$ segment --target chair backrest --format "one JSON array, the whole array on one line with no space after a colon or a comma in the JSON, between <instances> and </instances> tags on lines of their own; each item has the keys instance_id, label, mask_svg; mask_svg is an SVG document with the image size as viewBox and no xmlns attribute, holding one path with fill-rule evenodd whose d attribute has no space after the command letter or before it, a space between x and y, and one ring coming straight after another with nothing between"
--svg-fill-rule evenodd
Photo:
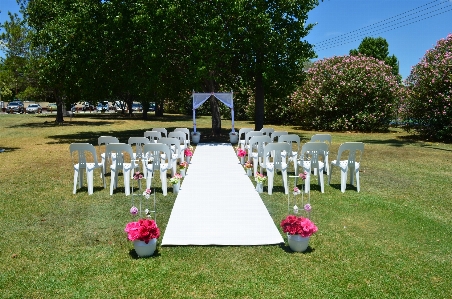
<instances>
[{"instance_id":1,"label":"chair backrest","mask_svg":"<svg viewBox=\"0 0 452 299\"><path fill-rule=\"evenodd\" d=\"M264 148L264 153L263 166L264 168L268 167L268 163L273 163L274 167L274 169L281 169L283 168L283 164L286 164L285 159L283 159L282 154L284 152L290 152L291 150L291 146L287 143L268 143ZM272 162L270 158L273 158ZM272 153L272 157L271 156Z\"/></svg>"},{"instance_id":2,"label":"chair backrest","mask_svg":"<svg viewBox=\"0 0 452 299\"><path fill-rule=\"evenodd\" d=\"M187 140L186 135L184 132L178 131L173 131L168 134L168 138L177 138L179 140L180 144L181 145L185 145L185 141Z\"/></svg>"},{"instance_id":3,"label":"chair backrest","mask_svg":"<svg viewBox=\"0 0 452 299\"><path fill-rule=\"evenodd\" d=\"M360 161L364 150L364 143L360 142L345 142L339 146L338 152L337 161L341 161L342 154L347 154L348 151L348 156L347 160L349 165Z\"/></svg>"},{"instance_id":4,"label":"chair backrest","mask_svg":"<svg viewBox=\"0 0 452 299\"><path fill-rule=\"evenodd\" d=\"M332 140L331 135L329 134L316 134L312 136L310 140L312 142L325 142L329 145L327 146L331 146Z\"/></svg>"},{"instance_id":5,"label":"chair backrest","mask_svg":"<svg viewBox=\"0 0 452 299\"><path fill-rule=\"evenodd\" d=\"M102 150L102 146L105 145L105 146L110 143L119 143L119 139L115 137L111 136L101 136L99 137L98 138L98 149L101 154L105 152L105 150Z\"/></svg>"},{"instance_id":6,"label":"chair backrest","mask_svg":"<svg viewBox=\"0 0 452 299\"><path fill-rule=\"evenodd\" d=\"M159 141L159 143L165 144L171 149L172 153L177 155L178 157L180 154L181 150L180 145L180 141L178 138L168 137L162 137ZM173 148L174 146L174 150Z\"/></svg>"},{"instance_id":7,"label":"chair backrest","mask_svg":"<svg viewBox=\"0 0 452 299\"><path fill-rule=\"evenodd\" d=\"M289 134L285 135L280 135L278 138L278 142L285 142L291 145L292 151L294 151L293 148L293 143L296 143L296 152L298 153L300 150L300 137L296 134Z\"/></svg>"},{"instance_id":8,"label":"chair backrest","mask_svg":"<svg viewBox=\"0 0 452 299\"><path fill-rule=\"evenodd\" d=\"M262 128L260 131L265 135L270 136L271 134L272 132L273 134L274 130L273 128Z\"/></svg>"},{"instance_id":9,"label":"chair backrest","mask_svg":"<svg viewBox=\"0 0 452 299\"><path fill-rule=\"evenodd\" d=\"M167 134L167 130L164 128L152 128L152 131L157 131L162 133L162 137L168 137Z\"/></svg>"},{"instance_id":10,"label":"chair backrest","mask_svg":"<svg viewBox=\"0 0 452 299\"><path fill-rule=\"evenodd\" d=\"M258 157L264 157L264 147L269 143L271 143L271 138L268 136L263 135L261 136L252 136L249 141L250 148L250 152L254 152L254 148L255 149L258 155Z\"/></svg>"},{"instance_id":11,"label":"chair backrest","mask_svg":"<svg viewBox=\"0 0 452 299\"><path fill-rule=\"evenodd\" d=\"M148 138L150 141L155 143L156 142L162 137L162 133L159 131L145 131L144 133L144 137Z\"/></svg>"},{"instance_id":12,"label":"chair backrest","mask_svg":"<svg viewBox=\"0 0 452 299\"><path fill-rule=\"evenodd\" d=\"M311 169L319 168L319 161L323 161L325 156L328 151L328 146L326 143L322 142L306 142L302 147L300 156L302 160L308 159L311 163ZM319 158L322 157L321 159Z\"/></svg>"},{"instance_id":13,"label":"chair backrest","mask_svg":"<svg viewBox=\"0 0 452 299\"><path fill-rule=\"evenodd\" d=\"M275 132L271 133L271 136L270 136L272 140L272 142L278 142L278 140L279 136L284 135L288 135L288 132L286 131L273 131Z\"/></svg>"},{"instance_id":14,"label":"chair backrest","mask_svg":"<svg viewBox=\"0 0 452 299\"><path fill-rule=\"evenodd\" d=\"M259 131L250 131L246 133L245 134L245 145L248 145L249 143L250 138L254 136L263 136L263 133Z\"/></svg>"},{"instance_id":15,"label":"chair backrest","mask_svg":"<svg viewBox=\"0 0 452 299\"><path fill-rule=\"evenodd\" d=\"M110 143L106 145L106 156L111 157L112 153L117 158L115 159L117 167L122 168L124 163L128 163L127 160L127 156L129 156L130 164L131 162L133 166L134 165L133 158L133 150L131 145L130 144L120 143Z\"/></svg>"},{"instance_id":16,"label":"chair backrest","mask_svg":"<svg viewBox=\"0 0 452 299\"><path fill-rule=\"evenodd\" d=\"M251 132L249 131L253 131L253 129L251 128L241 128L239 131L239 140L243 139L244 141L246 133ZM242 139L242 135L243 133L243 137Z\"/></svg>"},{"instance_id":17,"label":"chair backrest","mask_svg":"<svg viewBox=\"0 0 452 299\"><path fill-rule=\"evenodd\" d=\"M73 160L74 161L74 165L78 163L79 164L79 168L86 168L87 158L86 152L89 152L96 166L98 165L97 154L95 148L92 144L86 143L72 143L69 148L72 159L74 159L74 152L77 152L78 157L77 161Z\"/></svg>"},{"instance_id":18,"label":"chair backrest","mask_svg":"<svg viewBox=\"0 0 452 299\"><path fill-rule=\"evenodd\" d=\"M175 132L180 131L185 133L186 134L186 138L184 139L188 140L189 144L190 142L190 132L188 128L177 128L173 131Z\"/></svg>"},{"instance_id":19,"label":"chair backrest","mask_svg":"<svg viewBox=\"0 0 452 299\"><path fill-rule=\"evenodd\" d=\"M136 157L137 159L141 159L143 156L142 157L143 150L143 146L150 143L149 139L145 137L130 137L128 140L128 144L132 146L135 145L135 151Z\"/></svg>"},{"instance_id":20,"label":"chair backrest","mask_svg":"<svg viewBox=\"0 0 452 299\"><path fill-rule=\"evenodd\" d=\"M166 157L168 166L168 169L172 167L171 151L170 147L166 144L160 143L148 143L150 144L145 144L143 148L143 154L148 157L150 161L152 161L154 170L160 170L160 165L162 162L162 157Z\"/></svg>"}]
</instances>

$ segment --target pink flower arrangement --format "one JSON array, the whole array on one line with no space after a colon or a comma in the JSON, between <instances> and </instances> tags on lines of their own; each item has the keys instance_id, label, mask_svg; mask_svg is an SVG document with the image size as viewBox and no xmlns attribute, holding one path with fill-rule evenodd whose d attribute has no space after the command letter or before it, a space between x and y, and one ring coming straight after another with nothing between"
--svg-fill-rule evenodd
<instances>
[{"instance_id":1,"label":"pink flower arrangement","mask_svg":"<svg viewBox=\"0 0 452 299\"><path fill-rule=\"evenodd\" d=\"M302 217L298 217L294 215L288 215L283 221L282 219L281 225L283 232L287 233L291 235L299 235L302 237L308 237L315 233L318 229L316 226L310 219Z\"/></svg>"},{"instance_id":2,"label":"pink flower arrangement","mask_svg":"<svg viewBox=\"0 0 452 299\"><path fill-rule=\"evenodd\" d=\"M171 178L170 179L170 183L174 185L180 183L181 179L182 179L182 175L178 173L177 173Z\"/></svg>"},{"instance_id":3,"label":"pink flower arrangement","mask_svg":"<svg viewBox=\"0 0 452 299\"><path fill-rule=\"evenodd\" d=\"M240 157L245 157L246 155L246 151L243 149L239 148L237 151L237 156Z\"/></svg>"},{"instance_id":4,"label":"pink flower arrangement","mask_svg":"<svg viewBox=\"0 0 452 299\"><path fill-rule=\"evenodd\" d=\"M190 148L186 148L184 151L184 155L187 157L191 157L193 154L192 150Z\"/></svg>"},{"instance_id":5,"label":"pink flower arrangement","mask_svg":"<svg viewBox=\"0 0 452 299\"><path fill-rule=\"evenodd\" d=\"M244 167L248 169L254 168L253 167L253 163L250 159L249 161L245 162Z\"/></svg>"},{"instance_id":6,"label":"pink flower arrangement","mask_svg":"<svg viewBox=\"0 0 452 299\"><path fill-rule=\"evenodd\" d=\"M138 171L134 173L133 178L135 180L139 180L143 178L144 177L143 173L142 173Z\"/></svg>"},{"instance_id":7,"label":"pink flower arrangement","mask_svg":"<svg viewBox=\"0 0 452 299\"><path fill-rule=\"evenodd\" d=\"M148 219L140 219L135 222L131 222L127 224L125 230L128 234L128 240L133 241L137 240L144 241L147 245L151 239L157 239L160 235L160 231L156 224L154 220Z\"/></svg>"},{"instance_id":8,"label":"pink flower arrangement","mask_svg":"<svg viewBox=\"0 0 452 299\"><path fill-rule=\"evenodd\" d=\"M305 170L304 172L299 174L299 178L303 179L301 180L306 180L307 176L307 172Z\"/></svg>"},{"instance_id":9,"label":"pink flower arrangement","mask_svg":"<svg viewBox=\"0 0 452 299\"><path fill-rule=\"evenodd\" d=\"M188 167L188 163L184 161L182 162L180 162L178 166L179 169L186 169Z\"/></svg>"},{"instance_id":10,"label":"pink flower arrangement","mask_svg":"<svg viewBox=\"0 0 452 299\"><path fill-rule=\"evenodd\" d=\"M262 174L258 172L256 172L255 176L255 180L256 182L261 184L264 183L267 179L267 177Z\"/></svg>"}]
</instances>

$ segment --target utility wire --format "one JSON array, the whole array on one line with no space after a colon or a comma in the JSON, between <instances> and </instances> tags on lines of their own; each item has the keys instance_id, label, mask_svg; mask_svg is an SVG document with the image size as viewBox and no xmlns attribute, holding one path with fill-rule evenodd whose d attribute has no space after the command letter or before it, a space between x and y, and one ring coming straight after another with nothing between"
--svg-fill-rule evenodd
<instances>
[{"instance_id":1,"label":"utility wire","mask_svg":"<svg viewBox=\"0 0 452 299\"><path fill-rule=\"evenodd\" d=\"M438 1L436 0L392 17L378 22L336 37L328 39L316 44L314 46L317 51L328 49L360 40L364 36L375 35L393 30L413 24L436 16L447 12L452 11L452 6L438 8L432 11L427 11L437 6L450 1L443 1L428 8L424 8L424 7ZM426 12L408 19L405 18L426 11ZM431 14L435 12L438 12L432 16ZM410 13L410 12L417 11L418 12ZM405 15L405 16L400 18L399 17ZM448 9L444 11L447 7ZM420 18L424 16L427 17ZM424 9L419 10L420 8Z\"/></svg>"}]
</instances>

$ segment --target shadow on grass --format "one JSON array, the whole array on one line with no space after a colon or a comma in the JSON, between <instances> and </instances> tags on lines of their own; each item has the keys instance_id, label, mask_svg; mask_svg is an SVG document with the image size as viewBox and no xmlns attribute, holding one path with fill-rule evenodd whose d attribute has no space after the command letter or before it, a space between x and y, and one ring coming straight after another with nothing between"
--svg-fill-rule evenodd
<instances>
[{"instance_id":1,"label":"shadow on grass","mask_svg":"<svg viewBox=\"0 0 452 299\"><path fill-rule=\"evenodd\" d=\"M159 251L157 247L156 249L153 254L153 255L145 257L141 257L136 253L135 249L131 249L129 252L129 256L133 259L142 259L157 258L161 256L160 252Z\"/></svg>"},{"instance_id":2,"label":"shadow on grass","mask_svg":"<svg viewBox=\"0 0 452 299\"><path fill-rule=\"evenodd\" d=\"M292 254L297 254L295 253L304 254L310 254L314 252L315 252L315 248L314 250L311 246L308 246L306 250L302 252L296 252L291 249L288 245L282 244L281 243L280 248L287 253Z\"/></svg>"},{"instance_id":3,"label":"shadow on grass","mask_svg":"<svg viewBox=\"0 0 452 299\"><path fill-rule=\"evenodd\" d=\"M15 151L19 149L20 148L14 147L2 147L0 144L0 154L2 153L6 153Z\"/></svg>"}]
</instances>

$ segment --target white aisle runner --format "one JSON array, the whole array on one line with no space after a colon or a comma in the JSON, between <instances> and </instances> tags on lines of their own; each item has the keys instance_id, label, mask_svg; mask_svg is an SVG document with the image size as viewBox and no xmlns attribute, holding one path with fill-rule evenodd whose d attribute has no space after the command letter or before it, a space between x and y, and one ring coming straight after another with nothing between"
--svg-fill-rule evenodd
<instances>
[{"instance_id":1,"label":"white aisle runner","mask_svg":"<svg viewBox=\"0 0 452 299\"><path fill-rule=\"evenodd\" d=\"M162 245L256 245L277 244L285 242L273 221L255 188L242 167L231 144L198 144L195 151L180 190L173 207L165 233L162 240Z\"/></svg>"}]
</instances>

